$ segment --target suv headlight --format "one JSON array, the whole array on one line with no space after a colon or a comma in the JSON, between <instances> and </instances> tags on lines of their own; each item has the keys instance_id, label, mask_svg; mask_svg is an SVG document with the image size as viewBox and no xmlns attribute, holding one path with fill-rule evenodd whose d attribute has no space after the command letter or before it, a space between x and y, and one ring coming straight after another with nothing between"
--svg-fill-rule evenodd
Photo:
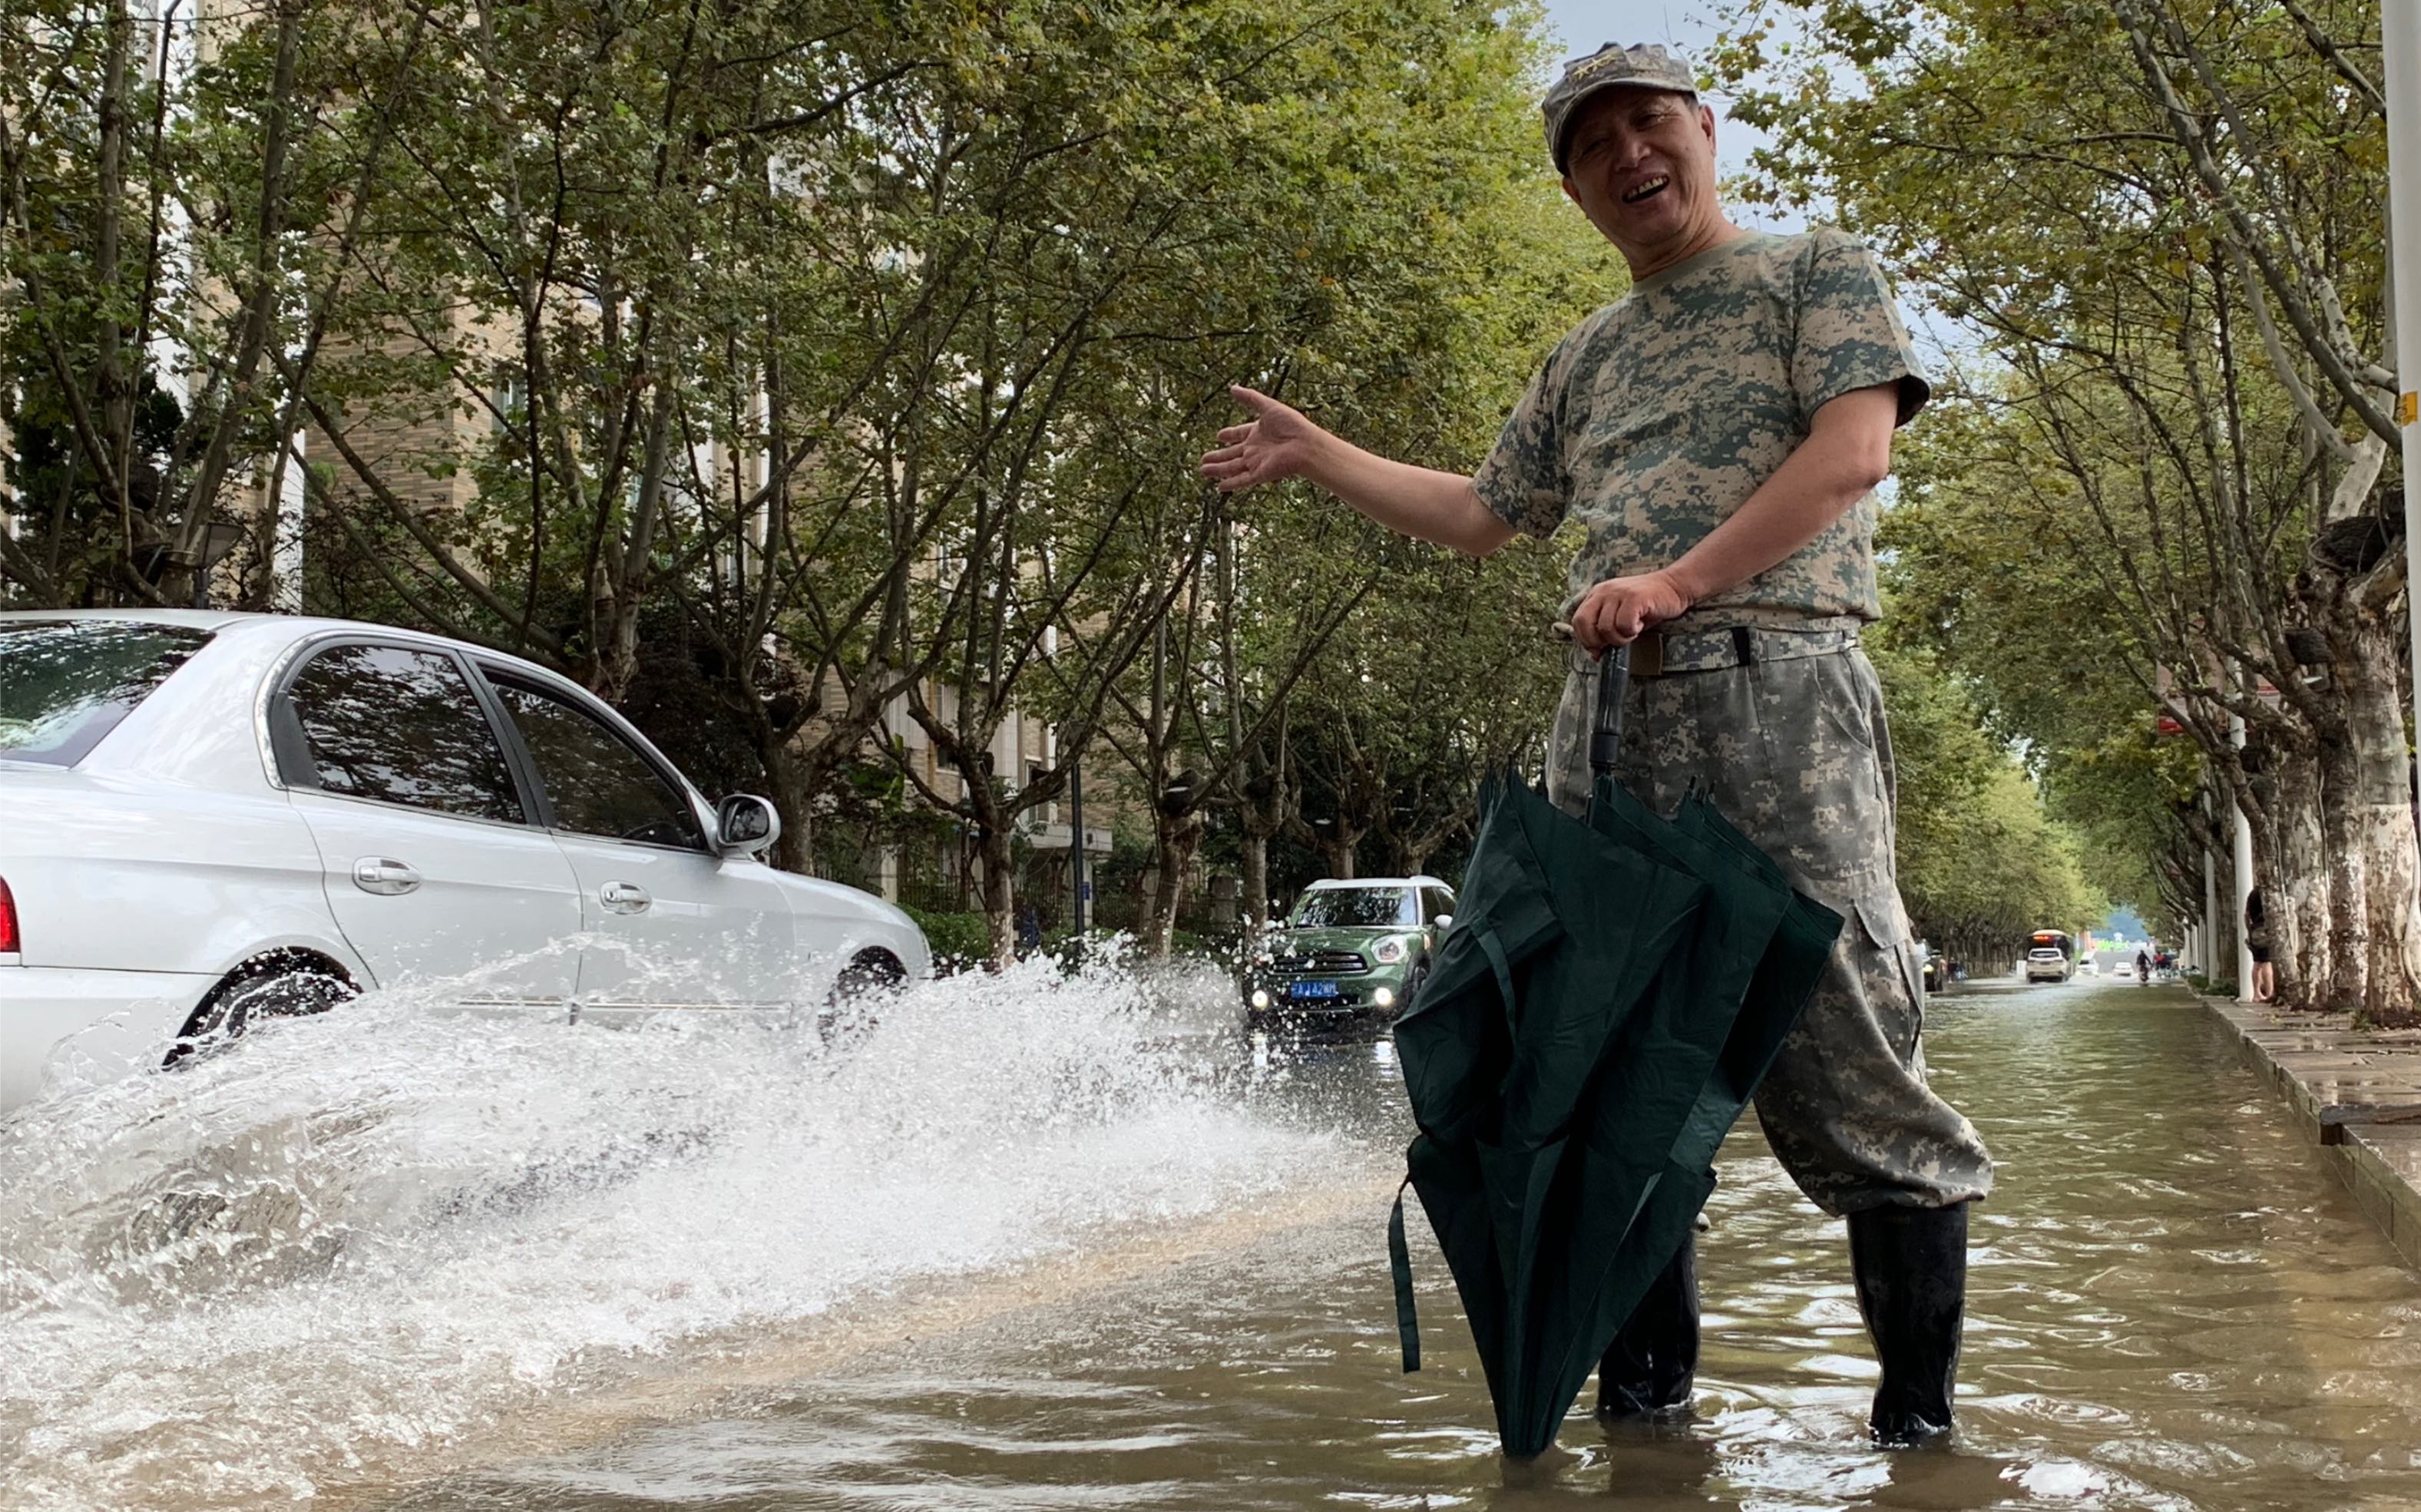
<instances>
[{"instance_id":1,"label":"suv headlight","mask_svg":"<svg viewBox=\"0 0 2421 1512\"><path fill-rule=\"evenodd\" d=\"M1375 959L1382 963L1392 964L1403 959L1406 954L1406 944L1401 939L1390 939L1380 942L1376 946L1374 952Z\"/></svg>"}]
</instances>

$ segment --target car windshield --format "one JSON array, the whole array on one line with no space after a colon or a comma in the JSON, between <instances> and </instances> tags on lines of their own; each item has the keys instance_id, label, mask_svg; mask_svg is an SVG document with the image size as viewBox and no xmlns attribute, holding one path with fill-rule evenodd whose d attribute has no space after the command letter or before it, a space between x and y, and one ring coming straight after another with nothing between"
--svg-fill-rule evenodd
<instances>
[{"instance_id":1,"label":"car windshield","mask_svg":"<svg viewBox=\"0 0 2421 1512\"><path fill-rule=\"evenodd\" d=\"M1418 925L1417 907L1411 889L1400 887L1363 887L1359 888L1322 888L1306 892L1297 906L1292 922L1299 927L1367 927Z\"/></svg>"},{"instance_id":2,"label":"car windshield","mask_svg":"<svg viewBox=\"0 0 2421 1512\"><path fill-rule=\"evenodd\" d=\"M178 626L106 620L35 620L0 623L0 757L63 766L75 764L209 639L209 632Z\"/></svg>"}]
</instances>

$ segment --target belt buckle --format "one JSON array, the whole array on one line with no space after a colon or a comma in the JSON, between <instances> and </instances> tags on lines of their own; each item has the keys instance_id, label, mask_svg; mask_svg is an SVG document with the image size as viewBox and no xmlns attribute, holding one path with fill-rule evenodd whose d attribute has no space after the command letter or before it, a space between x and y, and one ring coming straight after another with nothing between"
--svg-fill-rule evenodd
<instances>
[{"instance_id":1,"label":"belt buckle","mask_svg":"<svg viewBox=\"0 0 2421 1512\"><path fill-rule=\"evenodd\" d=\"M1664 639L1661 631L1646 631L1632 643L1630 675L1634 678L1654 678L1663 675Z\"/></svg>"}]
</instances>

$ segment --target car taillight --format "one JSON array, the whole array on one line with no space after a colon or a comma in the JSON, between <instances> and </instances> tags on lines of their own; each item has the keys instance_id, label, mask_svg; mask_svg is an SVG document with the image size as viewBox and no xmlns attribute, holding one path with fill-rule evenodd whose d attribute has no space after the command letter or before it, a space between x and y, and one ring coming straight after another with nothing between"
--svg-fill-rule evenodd
<instances>
[{"instance_id":1,"label":"car taillight","mask_svg":"<svg viewBox=\"0 0 2421 1512\"><path fill-rule=\"evenodd\" d=\"M13 898L5 881L0 879L0 954L14 954L21 950L19 928Z\"/></svg>"}]
</instances>

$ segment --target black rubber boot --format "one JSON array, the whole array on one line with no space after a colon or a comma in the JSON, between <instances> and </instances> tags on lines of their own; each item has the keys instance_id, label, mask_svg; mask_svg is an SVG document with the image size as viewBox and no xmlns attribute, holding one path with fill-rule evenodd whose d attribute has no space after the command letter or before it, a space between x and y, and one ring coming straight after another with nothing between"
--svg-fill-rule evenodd
<instances>
[{"instance_id":1,"label":"black rubber boot","mask_svg":"<svg viewBox=\"0 0 2421 1512\"><path fill-rule=\"evenodd\" d=\"M1695 1234L1690 1234L1670 1264L1659 1274L1601 1361L1598 1415L1607 1418L1643 1417L1690 1402L1699 1348L1699 1300L1695 1261Z\"/></svg>"},{"instance_id":2,"label":"black rubber boot","mask_svg":"<svg viewBox=\"0 0 2421 1512\"><path fill-rule=\"evenodd\" d=\"M1869 1422L1875 1442L1885 1447L1911 1446L1948 1433L1952 1425L1952 1401L1963 1312L1968 1220L1966 1203L1937 1208L1888 1206L1851 1214L1848 1223L1856 1295L1882 1370Z\"/></svg>"}]
</instances>

